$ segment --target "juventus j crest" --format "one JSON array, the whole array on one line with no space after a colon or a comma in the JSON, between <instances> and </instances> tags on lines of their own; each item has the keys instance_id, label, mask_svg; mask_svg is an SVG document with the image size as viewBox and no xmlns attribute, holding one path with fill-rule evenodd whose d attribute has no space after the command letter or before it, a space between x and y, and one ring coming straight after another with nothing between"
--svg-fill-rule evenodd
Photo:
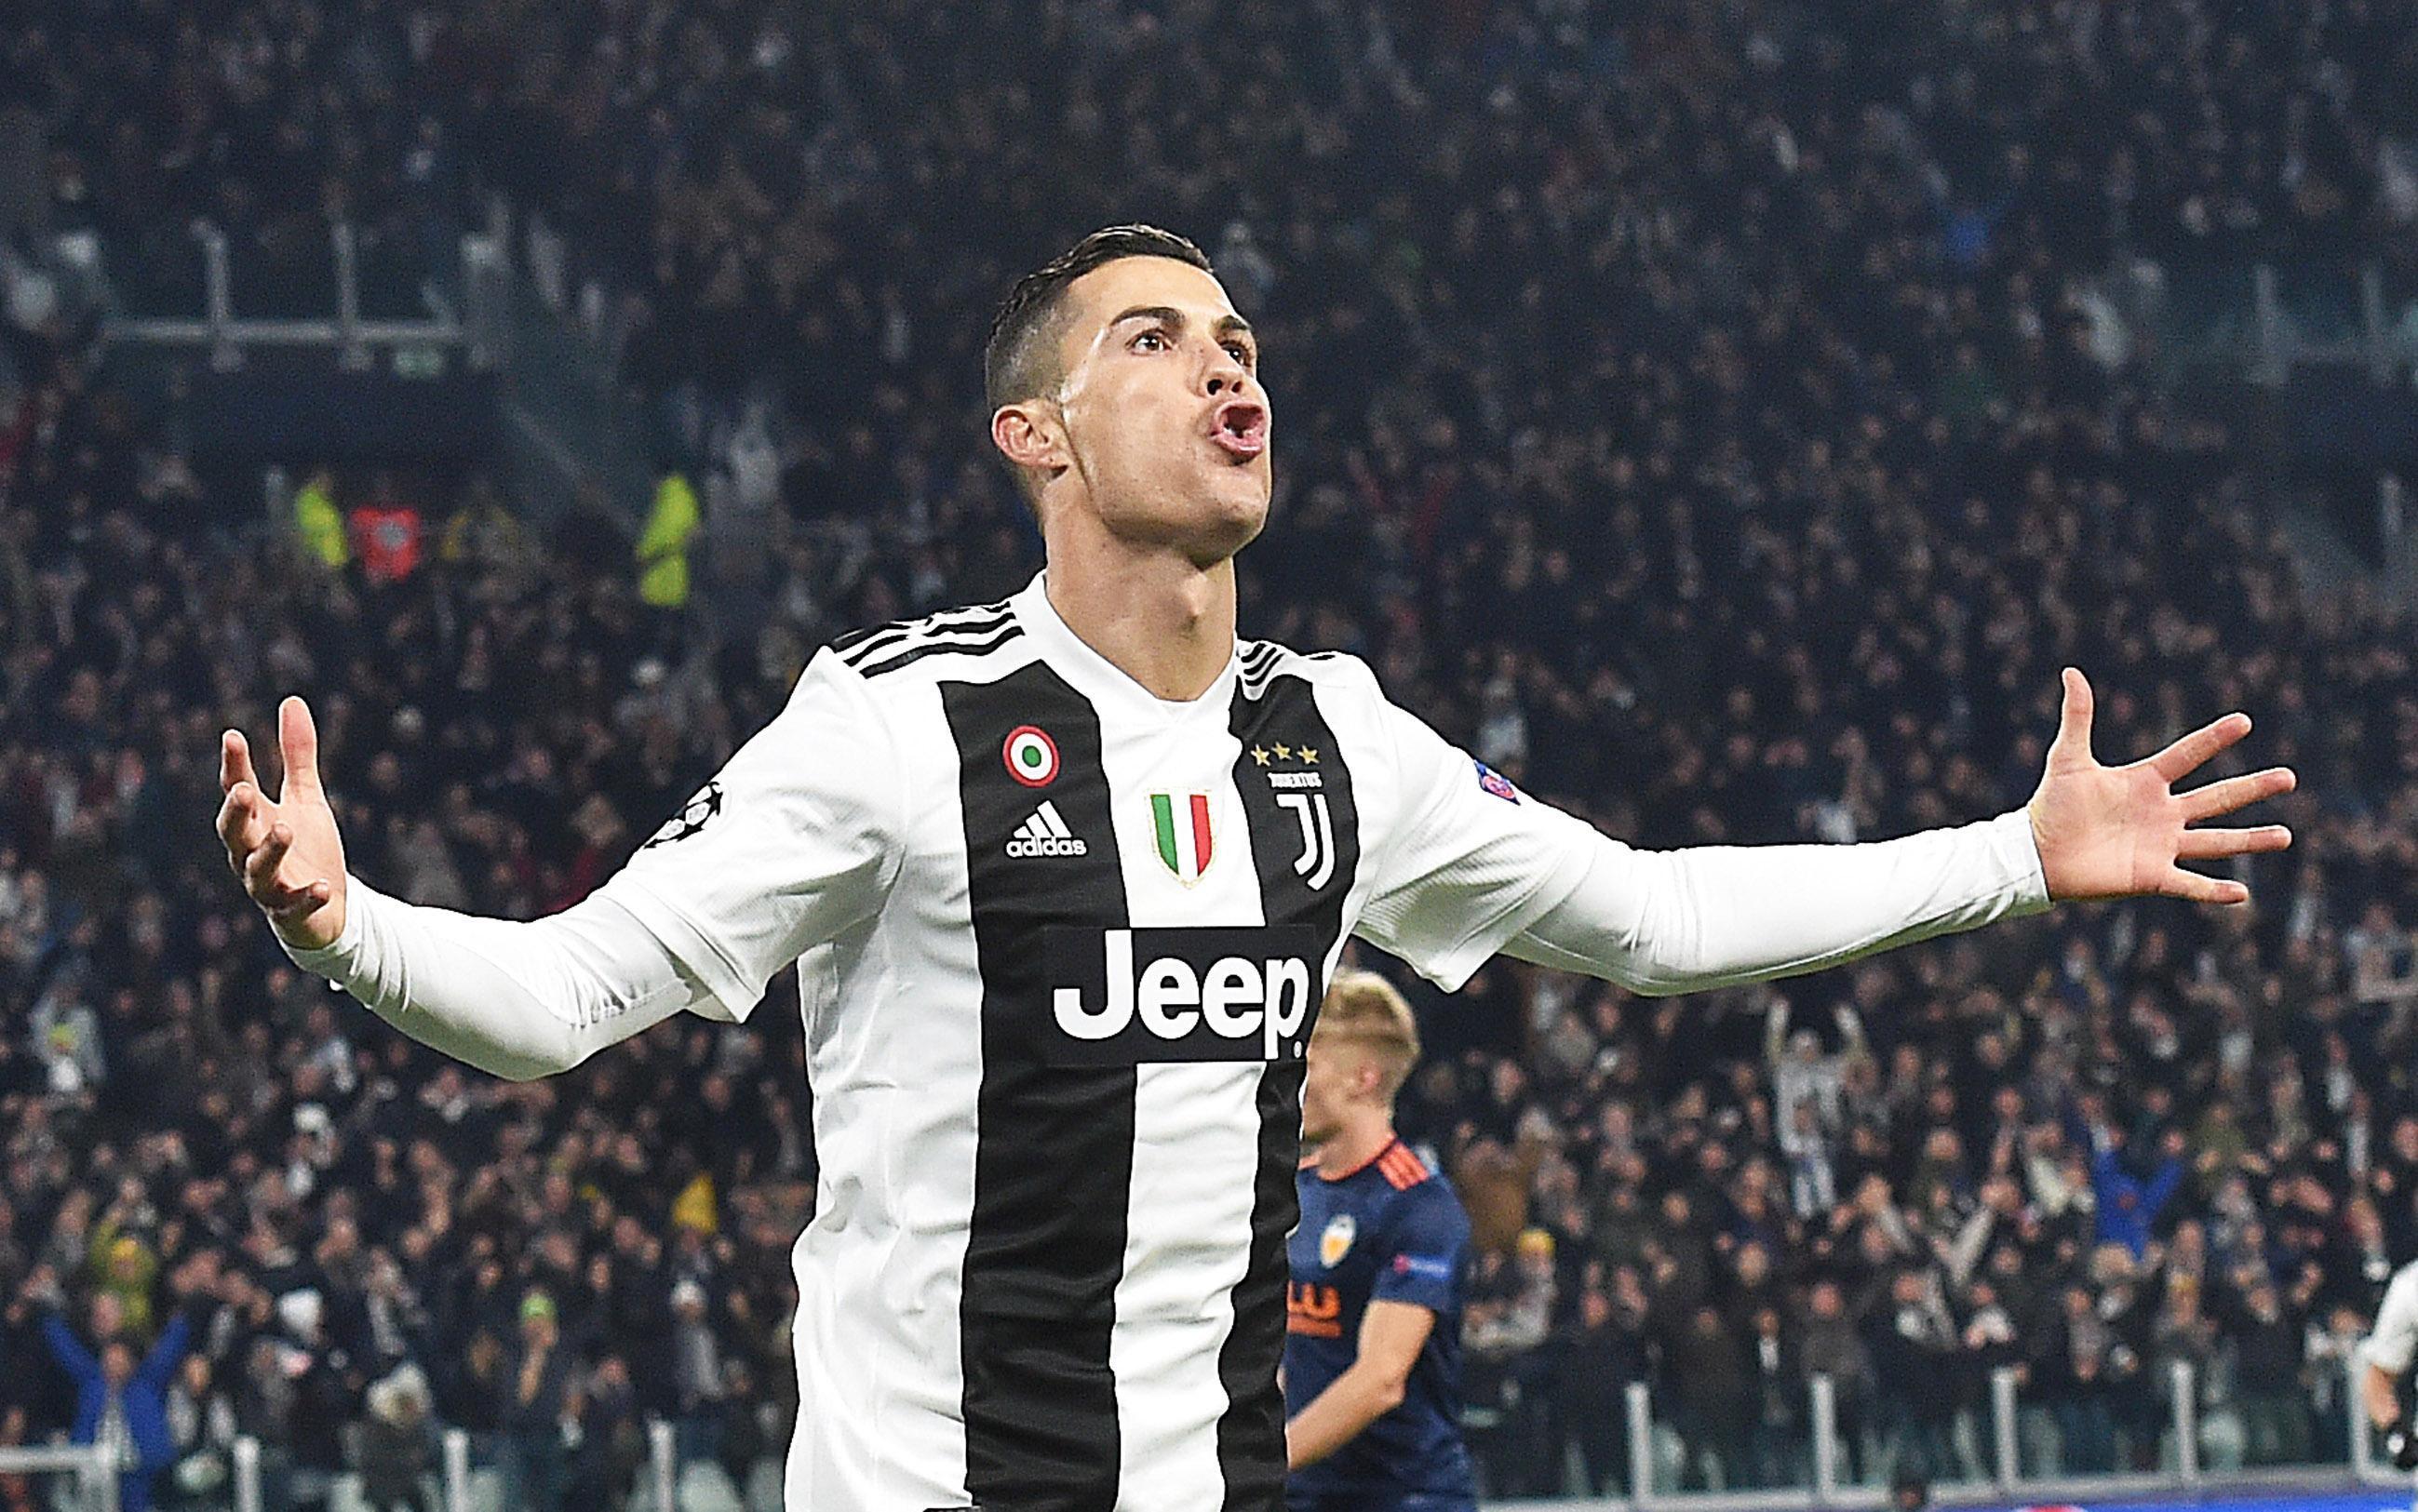
<instances>
[{"instance_id":1,"label":"juventus j crest","mask_svg":"<svg viewBox=\"0 0 2418 1512\"><path fill-rule=\"evenodd\" d=\"M1319 764L1321 753L1316 746L1276 743L1253 745L1247 755L1267 784L1277 806L1290 813L1299 827L1299 848L1292 862L1292 870L1313 893L1324 889L1334 877L1336 853L1334 823Z\"/></svg>"}]
</instances>

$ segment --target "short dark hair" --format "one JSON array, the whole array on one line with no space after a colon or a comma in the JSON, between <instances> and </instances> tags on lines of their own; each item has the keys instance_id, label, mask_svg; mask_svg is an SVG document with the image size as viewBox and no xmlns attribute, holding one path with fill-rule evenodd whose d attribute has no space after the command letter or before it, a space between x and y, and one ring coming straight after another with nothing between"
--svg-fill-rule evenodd
<instances>
[{"instance_id":1,"label":"short dark hair","mask_svg":"<svg viewBox=\"0 0 2418 1512\"><path fill-rule=\"evenodd\" d=\"M1166 257L1212 272L1209 257L1187 237L1149 225L1127 224L1095 230L1062 254L1018 280L994 317L985 349L986 395L990 410L1036 396L1056 383L1054 356L1066 288L1083 275L1110 262L1136 256Z\"/></svg>"}]
</instances>

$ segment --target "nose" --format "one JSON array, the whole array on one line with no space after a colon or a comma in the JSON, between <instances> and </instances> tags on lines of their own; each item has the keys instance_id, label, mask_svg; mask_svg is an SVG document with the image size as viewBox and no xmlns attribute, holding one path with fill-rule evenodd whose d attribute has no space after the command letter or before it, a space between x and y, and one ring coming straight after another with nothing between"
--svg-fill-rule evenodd
<instances>
[{"instance_id":1,"label":"nose","mask_svg":"<svg viewBox=\"0 0 2418 1512\"><path fill-rule=\"evenodd\" d=\"M1250 379L1248 370L1220 343L1212 344L1212 353L1205 378L1205 390L1212 399L1231 397L1247 389Z\"/></svg>"}]
</instances>

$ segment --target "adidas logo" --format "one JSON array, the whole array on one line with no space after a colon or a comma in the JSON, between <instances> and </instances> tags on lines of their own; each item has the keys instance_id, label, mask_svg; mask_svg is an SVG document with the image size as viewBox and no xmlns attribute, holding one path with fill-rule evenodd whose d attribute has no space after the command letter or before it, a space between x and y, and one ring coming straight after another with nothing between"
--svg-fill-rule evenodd
<instances>
[{"instance_id":1,"label":"adidas logo","mask_svg":"<svg viewBox=\"0 0 2418 1512\"><path fill-rule=\"evenodd\" d=\"M1088 853L1088 842L1073 835L1051 802L1044 802L1005 843L1005 854L1015 858L1033 858L1084 855Z\"/></svg>"}]
</instances>

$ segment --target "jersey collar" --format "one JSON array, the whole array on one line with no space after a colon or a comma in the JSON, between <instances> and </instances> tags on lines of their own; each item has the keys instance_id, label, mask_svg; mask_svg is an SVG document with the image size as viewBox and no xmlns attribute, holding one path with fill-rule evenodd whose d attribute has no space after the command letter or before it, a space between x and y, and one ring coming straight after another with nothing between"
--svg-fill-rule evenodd
<instances>
[{"instance_id":1,"label":"jersey collar","mask_svg":"<svg viewBox=\"0 0 2418 1512\"><path fill-rule=\"evenodd\" d=\"M1320 1179L1334 1184L1352 1179L1367 1170L1392 1151L1403 1145L1398 1134L1391 1138L1359 1164L1341 1173L1331 1177L1320 1172Z\"/></svg>"},{"instance_id":2,"label":"jersey collar","mask_svg":"<svg viewBox=\"0 0 2418 1512\"><path fill-rule=\"evenodd\" d=\"M1128 713L1173 724L1205 710L1214 710L1222 723L1231 705L1238 668L1239 645L1231 649L1226 663L1209 687L1195 700L1173 700L1160 698L1088 645L1064 623L1047 598L1045 570L1008 601L1022 629L1035 640L1049 664L1086 696L1114 704Z\"/></svg>"}]
</instances>

